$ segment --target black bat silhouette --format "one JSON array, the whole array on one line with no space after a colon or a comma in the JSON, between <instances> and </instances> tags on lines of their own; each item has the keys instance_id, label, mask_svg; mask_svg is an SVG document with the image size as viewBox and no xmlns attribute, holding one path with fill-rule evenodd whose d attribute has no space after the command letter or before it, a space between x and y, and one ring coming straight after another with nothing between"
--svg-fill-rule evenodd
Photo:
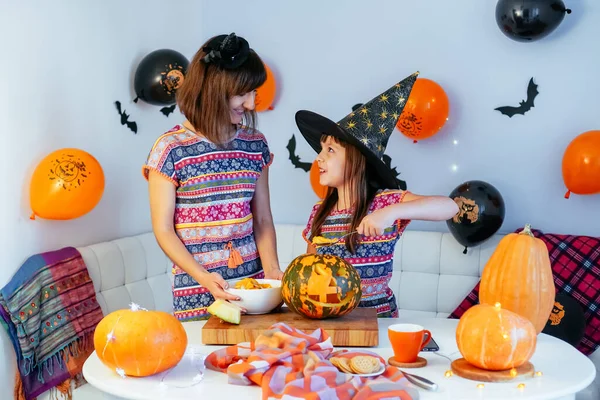
<instances>
[{"instance_id":1,"label":"black bat silhouette","mask_svg":"<svg viewBox=\"0 0 600 400\"><path fill-rule=\"evenodd\" d=\"M537 89L538 85L533 82L533 76L529 82L527 90L527 101L521 101L519 107L506 106L494 108L503 114L508 116L509 118L516 114L520 114L523 115L533 107L534 107L534 99L539 93Z\"/></svg>"},{"instance_id":2,"label":"black bat silhouette","mask_svg":"<svg viewBox=\"0 0 600 400\"><path fill-rule=\"evenodd\" d=\"M292 135L286 147L289 152L289 158L294 167L302 169L306 172L309 172L313 163L301 162L299 156L295 155L296 149L296 144L295 135Z\"/></svg>"},{"instance_id":3,"label":"black bat silhouette","mask_svg":"<svg viewBox=\"0 0 600 400\"><path fill-rule=\"evenodd\" d=\"M121 111L121 105L120 101L115 101L115 104L118 111L121 117L120 121L122 125L126 125L130 130L134 132L134 134L137 134L137 126L136 122L127 120L129 119L129 115L125 113L125 110Z\"/></svg>"},{"instance_id":4,"label":"black bat silhouette","mask_svg":"<svg viewBox=\"0 0 600 400\"><path fill-rule=\"evenodd\" d=\"M161 113L168 117L170 113L171 113L175 110L176 106L176 104L172 104L174 105L168 107L164 107L160 109Z\"/></svg>"}]
</instances>

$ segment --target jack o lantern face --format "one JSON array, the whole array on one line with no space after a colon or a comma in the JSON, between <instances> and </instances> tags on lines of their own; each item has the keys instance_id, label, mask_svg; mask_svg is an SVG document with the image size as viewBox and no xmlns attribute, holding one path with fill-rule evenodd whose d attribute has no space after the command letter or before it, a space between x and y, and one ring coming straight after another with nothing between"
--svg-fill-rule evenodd
<instances>
[{"instance_id":1,"label":"jack o lantern face","mask_svg":"<svg viewBox=\"0 0 600 400\"><path fill-rule=\"evenodd\" d=\"M459 208L459 212L453 217L453 222L457 223L461 223L465 222L470 223L474 223L478 220L479 214L479 208L474 200L460 196L453 199L457 204Z\"/></svg>"},{"instance_id":2,"label":"jack o lantern face","mask_svg":"<svg viewBox=\"0 0 600 400\"><path fill-rule=\"evenodd\" d=\"M422 123L421 118L419 118L414 114L408 111L404 111L401 116L398 124L402 131L404 133L409 136L414 137L418 137L422 129Z\"/></svg>"},{"instance_id":3,"label":"jack o lantern face","mask_svg":"<svg viewBox=\"0 0 600 400\"><path fill-rule=\"evenodd\" d=\"M557 302L555 302L551 313L549 317L550 321L551 321L551 325L556 325L560 324L561 321L565 314L564 307L561 303Z\"/></svg>"},{"instance_id":4,"label":"jack o lantern face","mask_svg":"<svg viewBox=\"0 0 600 400\"><path fill-rule=\"evenodd\" d=\"M290 309L309 318L320 319L338 317L348 313L358 306L362 295L360 276L353 266L339 257L329 255L307 254L297 257L287 268L282 279L282 297Z\"/></svg>"}]
</instances>

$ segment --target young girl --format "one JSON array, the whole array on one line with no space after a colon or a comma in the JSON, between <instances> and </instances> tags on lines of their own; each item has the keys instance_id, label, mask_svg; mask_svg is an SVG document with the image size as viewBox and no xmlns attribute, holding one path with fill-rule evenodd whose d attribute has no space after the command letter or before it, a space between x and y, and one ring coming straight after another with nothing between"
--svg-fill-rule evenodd
<instances>
[{"instance_id":1,"label":"young girl","mask_svg":"<svg viewBox=\"0 0 600 400\"><path fill-rule=\"evenodd\" d=\"M362 297L359 307L377 308L378 317L398 317L398 311L395 297L389 285L393 269L393 256L396 243L411 220L445 221L458 212L458 208L453 200L445 196L422 196L399 190L395 174L382 160L383 153L418 74L415 73L377 97L354 111L337 123L310 111L299 111L296 115L296 121L301 133L318 154L317 159L320 171L320 184L329 187L325 199L314 206L303 234L308 243L308 252L335 255L343 258L354 266L361 276ZM335 243L327 246L314 246L311 241L317 236L322 236Z\"/></svg>"},{"instance_id":2,"label":"young girl","mask_svg":"<svg viewBox=\"0 0 600 400\"><path fill-rule=\"evenodd\" d=\"M254 101L256 89L266 81L266 70L260 58L242 37L232 34L213 37L197 52L190 64L183 83L177 93L177 104L187 120L159 137L152 148L142 171L149 183L149 194L153 230L160 246L173 263L173 275L174 314L181 322L208 318L206 308L217 298L232 300L238 299L223 289L229 288L227 281L246 277L261 278L280 279L282 274L277 257L275 232L270 207L268 180L268 168L273 159L265 138L255 127Z\"/></svg>"}]
</instances>

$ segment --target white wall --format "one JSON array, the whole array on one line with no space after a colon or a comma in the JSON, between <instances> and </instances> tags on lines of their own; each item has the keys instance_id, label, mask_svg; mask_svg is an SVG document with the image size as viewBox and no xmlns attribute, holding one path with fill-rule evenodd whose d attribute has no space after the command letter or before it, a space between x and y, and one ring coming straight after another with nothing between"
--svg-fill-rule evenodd
<instances>
[{"instance_id":1,"label":"white wall","mask_svg":"<svg viewBox=\"0 0 600 400\"><path fill-rule=\"evenodd\" d=\"M180 120L178 110L167 118L159 112L160 107L134 102L133 77L138 63L147 53L160 48L176 49L191 58L203 41L201 26L201 3L194 1L163 2L158 0L110 1L82 1L54 0L50 2L21 2L0 0L0 78L2 90L0 97L0 133L3 144L0 148L3 175L0 202L1 237L0 266L0 286L4 285L28 255L41 251L50 250L70 245L76 246L150 230L146 183L141 176L141 167L155 138ZM36 166L48 153L63 147L76 147L87 151L97 158L104 170L106 185L103 198L95 209L83 217L71 221L29 220L29 181ZM121 124L114 103L118 99L139 127L137 136Z\"/></svg>"},{"instance_id":2,"label":"white wall","mask_svg":"<svg viewBox=\"0 0 600 400\"><path fill-rule=\"evenodd\" d=\"M259 122L276 156L272 169L271 188L274 216L279 222L305 223L315 199L306 173L291 166L285 147L292 134L296 134L301 160L312 161L315 154L301 138L294 122L294 113L299 109L309 109L338 120L347 114L355 103L366 101L418 69L421 77L433 79L445 89L450 101L450 121L436 137L414 144L398 132L390 140L388 151L411 190L418 193L447 195L463 181L479 179L498 187L506 202L506 217L501 232L509 232L528 223L547 232L600 235L600 195L562 197L566 191L560 172L563 150L575 136L588 130L599 129L600 77L597 71L600 55L595 49L600 32L600 7L595 0L564 1L573 11L550 37L533 43L517 43L504 36L497 27L494 15L496 1L467 0L455 1L423 0L324 1L308 0L292 2L231 0L226 2L205 2L203 26L206 36L233 31L246 38L278 75L281 86L280 98L274 111L261 114ZM525 97L528 81L533 76L540 92L530 113L509 118L494 110L497 106L516 105ZM447 231L445 223L414 222L408 229Z\"/></svg>"}]
</instances>

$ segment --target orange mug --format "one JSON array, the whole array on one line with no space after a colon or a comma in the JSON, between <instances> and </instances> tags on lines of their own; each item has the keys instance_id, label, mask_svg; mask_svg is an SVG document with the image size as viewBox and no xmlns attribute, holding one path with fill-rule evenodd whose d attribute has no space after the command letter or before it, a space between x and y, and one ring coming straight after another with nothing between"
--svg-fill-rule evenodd
<instances>
[{"instance_id":1,"label":"orange mug","mask_svg":"<svg viewBox=\"0 0 600 400\"><path fill-rule=\"evenodd\" d=\"M422 326L414 324L393 324L388 329L388 336L393 349L395 360L402 363L411 363L417 361L418 353L431 341L431 335L430 331L424 329Z\"/></svg>"}]
</instances>

